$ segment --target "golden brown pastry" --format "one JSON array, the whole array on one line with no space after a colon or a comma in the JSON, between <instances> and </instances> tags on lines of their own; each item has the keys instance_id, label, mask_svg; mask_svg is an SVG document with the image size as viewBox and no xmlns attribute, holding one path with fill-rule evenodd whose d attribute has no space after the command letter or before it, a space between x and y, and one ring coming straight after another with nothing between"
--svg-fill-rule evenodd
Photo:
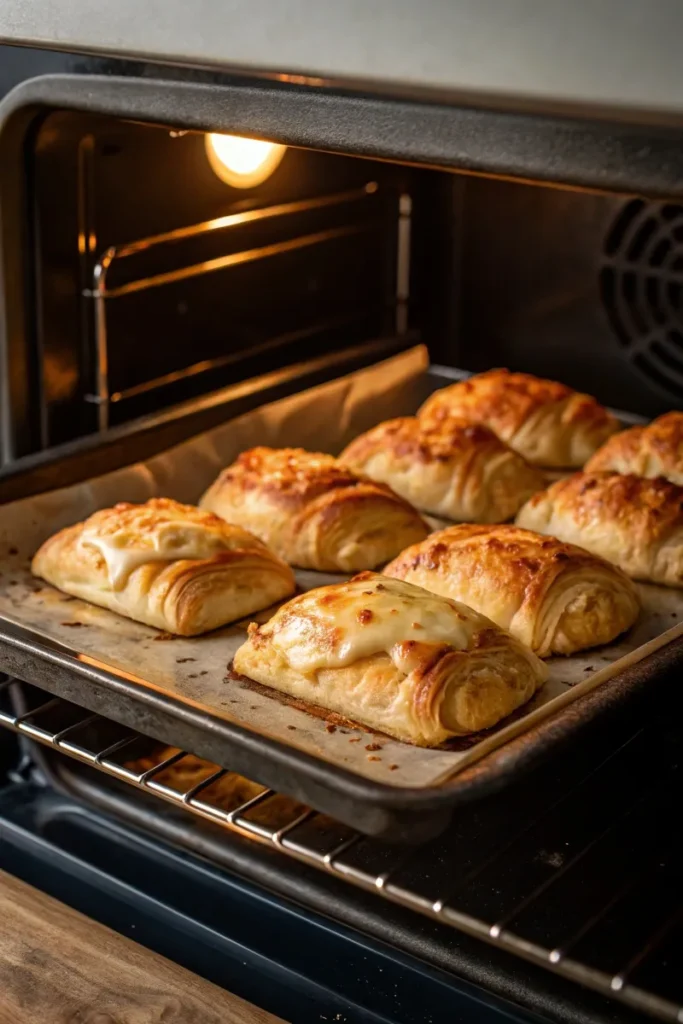
<instances>
[{"instance_id":1,"label":"golden brown pastry","mask_svg":"<svg viewBox=\"0 0 683 1024\"><path fill-rule=\"evenodd\" d=\"M663 477L678 485L683 485L683 413L674 411L660 417L648 425L632 427L613 436L594 454L585 467L586 472L612 471L621 474L631 474L648 478Z\"/></svg>"},{"instance_id":2,"label":"golden brown pastry","mask_svg":"<svg viewBox=\"0 0 683 1024\"><path fill-rule=\"evenodd\" d=\"M416 507L428 513L462 522L503 522L512 517L529 497L546 485L542 474L506 445L487 427L460 419L448 418L437 424L423 426L416 417L405 417L382 423L351 442L339 458L353 470L385 483Z\"/></svg>"},{"instance_id":3,"label":"golden brown pastry","mask_svg":"<svg viewBox=\"0 0 683 1024\"><path fill-rule=\"evenodd\" d=\"M576 546L511 525L490 526L462 524L434 533L425 541L406 550L384 570L385 574L423 587L437 594L460 601L486 616L544 658L554 653L567 655L579 650L608 643L632 625L638 616L639 602L635 587L625 574L612 564Z\"/></svg>"},{"instance_id":4,"label":"golden brown pastry","mask_svg":"<svg viewBox=\"0 0 683 1024\"><path fill-rule=\"evenodd\" d=\"M517 524L580 546L612 562L634 579L683 587L683 488L661 478L651 480L631 475L578 473L567 479L561 480L530 499L517 516Z\"/></svg>"},{"instance_id":5,"label":"golden brown pastry","mask_svg":"<svg viewBox=\"0 0 683 1024\"><path fill-rule=\"evenodd\" d=\"M360 477L332 456L298 449L277 449L258 447L245 452L221 474L201 499L200 505L231 522L249 528L290 564L303 568L334 572L347 572L373 568L389 560L408 544L424 538L429 530L415 509L386 486Z\"/></svg>"},{"instance_id":6,"label":"golden brown pastry","mask_svg":"<svg viewBox=\"0 0 683 1024\"><path fill-rule=\"evenodd\" d=\"M33 558L32 571L61 590L138 621L180 635L196 635L245 617L291 595L296 590L292 570L253 535L197 508L159 497L140 505L121 503L112 508L99 511L85 521L64 529L46 541Z\"/></svg>"},{"instance_id":7,"label":"golden brown pastry","mask_svg":"<svg viewBox=\"0 0 683 1024\"><path fill-rule=\"evenodd\" d=\"M448 415L454 415L487 425L506 443L531 463L550 468L580 468L608 437L619 429L619 422L591 396L574 391L560 383L502 369L495 369L456 383L434 393L419 410L418 415L424 424L438 422Z\"/></svg>"},{"instance_id":8,"label":"golden brown pastry","mask_svg":"<svg viewBox=\"0 0 683 1024\"><path fill-rule=\"evenodd\" d=\"M285 604L264 626L250 625L248 641L235 653L234 670L261 683L336 712L402 740L433 747L450 737L489 728L530 699L547 678L547 667L528 649L474 610L401 581L364 572L351 581L310 591Z\"/></svg>"}]
</instances>

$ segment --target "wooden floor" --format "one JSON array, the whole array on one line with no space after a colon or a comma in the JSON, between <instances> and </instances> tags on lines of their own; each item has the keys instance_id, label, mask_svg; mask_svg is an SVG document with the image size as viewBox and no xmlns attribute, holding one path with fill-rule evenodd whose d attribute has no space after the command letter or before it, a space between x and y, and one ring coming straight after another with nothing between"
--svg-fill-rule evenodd
<instances>
[{"instance_id":1,"label":"wooden floor","mask_svg":"<svg viewBox=\"0 0 683 1024\"><path fill-rule=\"evenodd\" d=\"M279 1019L236 997L0 871L0 1024L227 1024L281 1024Z\"/></svg>"}]
</instances>

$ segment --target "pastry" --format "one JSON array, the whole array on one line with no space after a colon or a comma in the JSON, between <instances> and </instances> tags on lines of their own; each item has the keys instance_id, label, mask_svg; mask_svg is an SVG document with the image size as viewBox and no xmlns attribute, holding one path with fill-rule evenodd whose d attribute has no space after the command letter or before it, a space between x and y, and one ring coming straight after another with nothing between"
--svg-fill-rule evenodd
<instances>
[{"instance_id":1,"label":"pastry","mask_svg":"<svg viewBox=\"0 0 683 1024\"><path fill-rule=\"evenodd\" d=\"M287 562L298 567L333 572L348 572L373 568L391 559L408 544L427 536L427 526L415 509L386 486L360 477L332 456L298 449L277 449L258 447L245 452L229 467L223 471L201 500L201 506L232 522L250 529Z\"/></svg>"},{"instance_id":2,"label":"pastry","mask_svg":"<svg viewBox=\"0 0 683 1024\"><path fill-rule=\"evenodd\" d=\"M423 405L417 414L425 425L438 422L450 414L487 425L506 443L531 463L550 468L580 468L608 437L619 429L619 422L592 397L575 391L559 383L501 369L495 369L456 383L436 392Z\"/></svg>"},{"instance_id":3,"label":"pastry","mask_svg":"<svg viewBox=\"0 0 683 1024\"><path fill-rule=\"evenodd\" d=\"M248 639L235 654L234 670L270 687L336 712L402 740L432 747L455 735L463 735L491 727L530 699L547 678L547 668L531 651L474 610L401 581L372 573L362 573L351 581L310 591L286 603L264 626L250 625Z\"/></svg>"},{"instance_id":4,"label":"pastry","mask_svg":"<svg viewBox=\"0 0 683 1024\"><path fill-rule=\"evenodd\" d=\"M638 616L639 602L634 584L614 565L576 546L510 525L490 526L463 524L433 534L425 541L406 550L384 570L385 574L423 587L437 594L460 601L488 617L542 657L573 652L609 642L632 625Z\"/></svg>"},{"instance_id":5,"label":"pastry","mask_svg":"<svg viewBox=\"0 0 683 1024\"><path fill-rule=\"evenodd\" d=\"M351 469L386 484L416 507L428 513L461 522L502 522L513 517L524 502L536 491L543 489L545 482L541 473L505 444L486 426L454 418L423 426L416 417L405 417L382 423L356 439L347 447L340 457Z\"/></svg>"},{"instance_id":6,"label":"pastry","mask_svg":"<svg viewBox=\"0 0 683 1024\"><path fill-rule=\"evenodd\" d=\"M580 473L555 483L530 499L517 515L517 524L580 546L612 562L634 579L673 586L683 586L683 488L661 478L650 480L632 475Z\"/></svg>"},{"instance_id":7,"label":"pastry","mask_svg":"<svg viewBox=\"0 0 683 1024\"><path fill-rule=\"evenodd\" d=\"M138 621L180 635L197 635L244 617L292 595L296 589L292 570L253 535L197 508L158 497L140 505L124 503L97 512L85 521L64 529L47 540L33 558L32 572L63 591Z\"/></svg>"},{"instance_id":8,"label":"pastry","mask_svg":"<svg viewBox=\"0 0 683 1024\"><path fill-rule=\"evenodd\" d=\"M633 474L647 478L664 477L676 484L683 485L683 413L674 411L661 416L648 425L632 427L613 436L594 454L585 467L586 472L610 471L622 474Z\"/></svg>"}]
</instances>

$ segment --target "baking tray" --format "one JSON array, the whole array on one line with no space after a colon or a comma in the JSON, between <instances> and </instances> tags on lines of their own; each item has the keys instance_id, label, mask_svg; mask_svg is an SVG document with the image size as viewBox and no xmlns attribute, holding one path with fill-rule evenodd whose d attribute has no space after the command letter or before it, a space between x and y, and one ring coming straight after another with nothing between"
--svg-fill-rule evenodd
<instances>
[{"instance_id":1,"label":"baking tray","mask_svg":"<svg viewBox=\"0 0 683 1024\"><path fill-rule=\"evenodd\" d=\"M194 502L222 465L251 443L294 444L336 451L360 431L389 416L412 412L429 392L454 376L427 368L426 353L420 347L374 367L259 409L142 464L88 482L0 508L0 668L79 704L168 743L179 746L305 802L368 833L396 839L421 839L443 828L456 805L499 786L619 699L661 678L683 653L683 594L666 588L640 586L645 612L636 626L616 644L574 657L550 660L551 680L525 708L486 734L454 740L439 750L426 750L373 734L330 713L316 714L296 702L230 674L229 662L245 635L246 622L195 639L167 638L162 633L61 594L29 576L28 559L40 542L56 529L120 499L143 500L157 492ZM342 578L304 571L297 576L304 589Z\"/></svg>"}]
</instances>

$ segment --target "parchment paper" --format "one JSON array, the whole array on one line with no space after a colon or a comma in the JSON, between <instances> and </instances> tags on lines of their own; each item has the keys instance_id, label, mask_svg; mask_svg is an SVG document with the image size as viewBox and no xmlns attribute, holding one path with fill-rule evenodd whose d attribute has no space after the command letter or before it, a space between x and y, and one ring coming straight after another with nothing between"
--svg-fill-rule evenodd
<instances>
[{"instance_id":1,"label":"parchment paper","mask_svg":"<svg viewBox=\"0 0 683 1024\"><path fill-rule=\"evenodd\" d=\"M639 586L644 609L638 624L614 645L572 657L550 660L551 678L531 703L488 733L449 742L445 749L427 750L370 733L332 715L314 713L265 688L249 684L228 673L228 666L246 634L246 622L194 639L165 639L159 632L58 592L30 575L28 561L41 542L57 530L119 500L143 501L156 494L194 503L223 466L252 444L295 445L336 453L355 435L385 418L414 412L421 379L427 366L427 353L421 346L372 368L261 408L187 442L151 460L81 484L0 507L0 615L59 642L85 660L107 666L185 701L367 777L399 787L426 787L448 779L465 766L594 687L605 684L621 670L683 633L683 592L654 586ZM342 577L299 571L297 581L304 589L339 581ZM266 622L272 609L253 617Z\"/></svg>"}]
</instances>

